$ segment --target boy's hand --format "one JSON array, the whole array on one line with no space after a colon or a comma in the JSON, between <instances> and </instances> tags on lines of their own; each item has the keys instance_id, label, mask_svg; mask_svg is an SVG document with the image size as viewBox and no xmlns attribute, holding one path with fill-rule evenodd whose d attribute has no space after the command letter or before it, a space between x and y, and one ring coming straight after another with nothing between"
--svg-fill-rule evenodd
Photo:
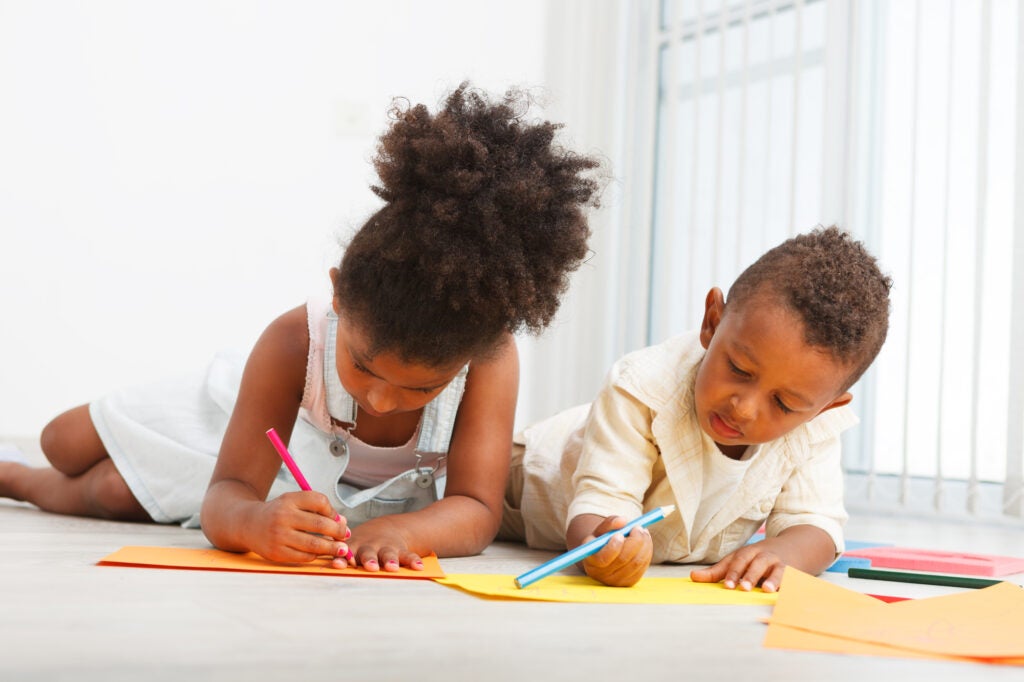
<instances>
[{"instance_id":1,"label":"boy's hand","mask_svg":"<svg viewBox=\"0 0 1024 682\"><path fill-rule=\"evenodd\" d=\"M835 560L836 544L825 531L811 525L795 525L784 530L776 536L739 548L708 568L691 570L690 578L696 582L724 582L724 586L730 589L738 588L748 591L759 584L765 592L774 592L779 589L785 567L789 565L816 576Z\"/></svg>"},{"instance_id":2,"label":"boy's hand","mask_svg":"<svg viewBox=\"0 0 1024 682\"><path fill-rule=\"evenodd\" d=\"M642 578L651 561L653 553L653 544L649 531L643 527L635 527L626 538L620 534L614 535L601 550L582 561L582 566L587 575L596 580L610 586L625 587L632 586ZM612 530L620 529L628 523L628 519L618 516L610 516L601 521L588 536L582 539L581 544Z\"/></svg>"},{"instance_id":3,"label":"boy's hand","mask_svg":"<svg viewBox=\"0 0 1024 682\"><path fill-rule=\"evenodd\" d=\"M321 556L344 556L349 550L344 540L350 535L345 518L335 519L338 515L324 494L308 491L285 493L276 498L260 504L250 528L248 545L252 551L269 560L281 562L309 562Z\"/></svg>"},{"instance_id":4,"label":"boy's hand","mask_svg":"<svg viewBox=\"0 0 1024 682\"><path fill-rule=\"evenodd\" d=\"M741 590L748 591L759 584L764 592L775 592L779 588L786 563L761 541L738 549L724 557L717 563L705 569L693 569L689 575L694 582L723 582L726 588L733 589L738 586Z\"/></svg>"}]
</instances>

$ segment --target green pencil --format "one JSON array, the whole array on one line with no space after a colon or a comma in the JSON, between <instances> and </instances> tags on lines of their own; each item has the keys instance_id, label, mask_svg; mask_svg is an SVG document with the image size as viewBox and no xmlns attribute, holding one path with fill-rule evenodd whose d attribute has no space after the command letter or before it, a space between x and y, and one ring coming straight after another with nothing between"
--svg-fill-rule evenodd
<instances>
[{"instance_id":1,"label":"green pencil","mask_svg":"<svg viewBox=\"0 0 1024 682\"><path fill-rule=\"evenodd\" d=\"M954 575L920 573L867 568L850 567L848 571L848 577L918 584L923 584L970 588L983 588L998 584L1003 581Z\"/></svg>"}]
</instances>

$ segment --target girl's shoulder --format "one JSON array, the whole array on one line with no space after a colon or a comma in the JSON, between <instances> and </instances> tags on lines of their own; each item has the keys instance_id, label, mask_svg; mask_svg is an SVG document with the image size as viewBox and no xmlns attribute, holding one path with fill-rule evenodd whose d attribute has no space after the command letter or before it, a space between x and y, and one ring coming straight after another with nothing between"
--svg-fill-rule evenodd
<instances>
[{"instance_id":1,"label":"girl's shoulder","mask_svg":"<svg viewBox=\"0 0 1024 682\"><path fill-rule=\"evenodd\" d=\"M303 355L307 352L310 340L308 317L306 304L287 310L269 323L259 341L269 341L274 346L284 350L301 351Z\"/></svg>"},{"instance_id":2,"label":"girl's shoulder","mask_svg":"<svg viewBox=\"0 0 1024 682\"><path fill-rule=\"evenodd\" d=\"M310 339L307 322L306 307L303 305L289 310L275 318L264 330L250 355L249 364L257 365L270 372L286 371L293 374L300 371L304 377L310 346Z\"/></svg>"}]
</instances>

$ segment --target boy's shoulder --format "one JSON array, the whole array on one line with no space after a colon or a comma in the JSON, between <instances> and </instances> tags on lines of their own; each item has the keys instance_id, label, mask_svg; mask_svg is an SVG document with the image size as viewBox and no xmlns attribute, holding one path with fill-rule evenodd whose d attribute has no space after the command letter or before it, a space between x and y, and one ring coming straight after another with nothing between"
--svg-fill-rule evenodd
<instances>
[{"instance_id":1,"label":"boy's shoulder","mask_svg":"<svg viewBox=\"0 0 1024 682\"><path fill-rule=\"evenodd\" d=\"M663 404L674 400L681 391L689 391L693 383L696 369L705 353L697 331L690 331L670 338L660 343L628 353L614 364L611 371L611 382L651 405Z\"/></svg>"},{"instance_id":2,"label":"boy's shoulder","mask_svg":"<svg viewBox=\"0 0 1024 682\"><path fill-rule=\"evenodd\" d=\"M854 410L846 404L823 412L791 432L794 435L798 434L810 445L821 443L836 438L844 431L858 424L859 420Z\"/></svg>"}]
</instances>

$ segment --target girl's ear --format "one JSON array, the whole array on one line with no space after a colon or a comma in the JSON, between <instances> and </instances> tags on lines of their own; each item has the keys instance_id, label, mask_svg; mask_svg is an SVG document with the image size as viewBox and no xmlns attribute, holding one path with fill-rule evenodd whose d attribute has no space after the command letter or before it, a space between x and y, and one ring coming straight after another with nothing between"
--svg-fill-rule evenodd
<instances>
[{"instance_id":1,"label":"girl's ear","mask_svg":"<svg viewBox=\"0 0 1024 682\"><path fill-rule=\"evenodd\" d=\"M704 349L708 349L712 338L721 321L725 305L724 296L720 288L714 286L706 296L705 309L700 331L700 340Z\"/></svg>"},{"instance_id":2,"label":"girl's ear","mask_svg":"<svg viewBox=\"0 0 1024 682\"><path fill-rule=\"evenodd\" d=\"M329 272L332 285L332 292L337 290L336 282L340 272L337 267L332 267ZM332 293L332 305L335 314L340 315L341 311L337 295Z\"/></svg>"}]
</instances>

